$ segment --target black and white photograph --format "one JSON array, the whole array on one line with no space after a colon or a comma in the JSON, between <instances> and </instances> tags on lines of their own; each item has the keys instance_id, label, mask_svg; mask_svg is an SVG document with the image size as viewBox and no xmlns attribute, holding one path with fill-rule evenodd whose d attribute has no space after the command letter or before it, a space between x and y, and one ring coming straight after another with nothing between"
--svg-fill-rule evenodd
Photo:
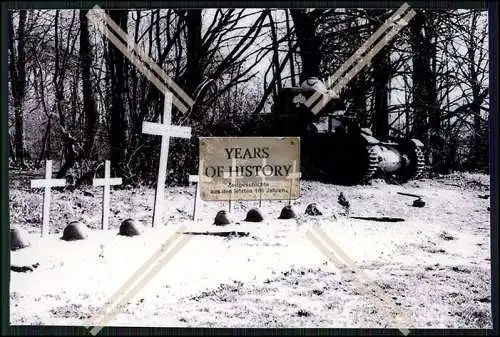
<instances>
[{"instance_id":1,"label":"black and white photograph","mask_svg":"<svg viewBox=\"0 0 500 337\"><path fill-rule=\"evenodd\" d=\"M275 328L327 328L398 329L407 336L413 329L493 329L491 247L492 189L490 185L490 83L489 18L487 9L426 8L395 1L392 8L215 8L106 8L100 5L77 9L8 9L7 35L8 175L8 204L10 235L9 317L13 326L80 326L96 336L105 327Z\"/></svg>"}]
</instances>

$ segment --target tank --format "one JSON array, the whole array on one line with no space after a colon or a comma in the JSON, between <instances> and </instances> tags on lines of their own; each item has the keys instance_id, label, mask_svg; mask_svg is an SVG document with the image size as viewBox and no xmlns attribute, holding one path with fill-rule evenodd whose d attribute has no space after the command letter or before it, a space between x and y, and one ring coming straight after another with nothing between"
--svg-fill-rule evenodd
<instances>
[{"instance_id":1,"label":"tank","mask_svg":"<svg viewBox=\"0 0 500 337\"><path fill-rule=\"evenodd\" d=\"M346 112L345 103L339 98L332 98L322 110L315 114L305 104L308 98L317 91L325 92L325 88L316 81L309 81L306 85L282 89L270 113L258 115L243 127L242 133L232 136L293 137L301 137L301 166L302 178L344 185L366 184L377 174L389 175L402 183L417 178L422 174L424 167L423 143L417 139L392 139L388 142L383 142L375 138L369 129L361 128L355 119Z\"/></svg>"}]
</instances>

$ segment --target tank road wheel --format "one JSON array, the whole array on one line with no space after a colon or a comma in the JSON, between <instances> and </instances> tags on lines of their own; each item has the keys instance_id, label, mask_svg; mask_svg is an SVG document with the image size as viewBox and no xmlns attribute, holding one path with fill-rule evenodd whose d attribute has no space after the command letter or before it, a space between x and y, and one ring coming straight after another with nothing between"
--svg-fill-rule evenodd
<instances>
[{"instance_id":1,"label":"tank road wheel","mask_svg":"<svg viewBox=\"0 0 500 337\"><path fill-rule=\"evenodd\" d=\"M329 171L329 181L335 184L346 185L366 184L378 169L378 157L372 146L367 144L362 139L351 139L347 140L337 147L338 151L337 153L334 152L329 155L332 156L331 165Z\"/></svg>"},{"instance_id":2,"label":"tank road wheel","mask_svg":"<svg viewBox=\"0 0 500 337\"><path fill-rule=\"evenodd\" d=\"M410 143L400 149L403 155L406 155L409 160L409 165L403 168L396 174L399 181L402 183L406 182L410 180L419 178L422 174L424 170L425 166L425 157L423 152L421 148L417 146L412 142L408 142Z\"/></svg>"}]
</instances>

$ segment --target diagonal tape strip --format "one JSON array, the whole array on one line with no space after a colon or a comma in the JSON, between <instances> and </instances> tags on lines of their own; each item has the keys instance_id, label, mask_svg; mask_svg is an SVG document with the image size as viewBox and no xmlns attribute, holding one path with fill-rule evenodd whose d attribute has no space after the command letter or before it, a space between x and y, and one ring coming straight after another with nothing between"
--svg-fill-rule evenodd
<instances>
[{"instance_id":1,"label":"diagonal tape strip","mask_svg":"<svg viewBox=\"0 0 500 337\"><path fill-rule=\"evenodd\" d=\"M408 24L408 23L416 14L415 10L410 10L399 22L399 23L392 27L388 33L372 48L358 64L347 73L345 77L340 80L338 84L334 86L331 90L335 92L339 92L341 88L345 86L345 84L340 82L341 81L349 82L365 65L369 63L374 56L395 37L396 34Z\"/></svg>"},{"instance_id":2,"label":"diagonal tape strip","mask_svg":"<svg viewBox=\"0 0 500 337\"><path fill-rule=\"evenodd\" d=\"M119 301L116 305L114 310L108 313L103 317L101 319L97 325L92 328L90 332L92 335L96 335L111 319L119 313L119 310L123 308L133 296L134 296L148 284L162 269L166 264L168 262L191 240L191 236L184 236L184 238L173 247L162 259L158 260L157 264L144 276L142 280L138 283L128 292L126 296Z\"/></svg>"},{"instance_id":3,"label":"diagonal tape strip","mask_svg":"<svg viewBox=\"0 0 500 337\"><path fill-rule=\"evenodd\" d=\"M144 65L145 61L172 89L187 102L188 106L191 107L194 103L185 92L177 86L174 81L169 78L164 71L160 68L134 44L133 50L130 45L126 45L121 42L118 37L111 32L109 28L105 26L102 16L96 15L95 10L89 10L87 14L88 19L96 26L98 30L110 40L135 66L162 92L169 91L166 85L162 83L155 74ZM173 102L179 110L185 113L189 110L187 106L175 96L173 96ZM111 20L104 15L104 20L111 25L116 25L119 30L119 35L124 34L124 38L126 41L128 36ZM142 60L132 53L132 51L135 51L146 61ZM128 43L133 43L129 40L128 38Z\"/></svg>"},{"instance_id":4,"label":"diagonal tape strip","mask_svg":"<svg viewBox=\"0 0 500 337\"><path fill-rule=\"evenodd\" d=\"M327 89L331 89L336 80L350 67L352 66L354 62L359 60L359 59L366 51L370 46L374 42L393 25L395 24L395 22L409 7L408 3L404 3L396 12L392 14L390 18L383 24L382 24L374 34L358 48L358 49L333 75L328 78L326 85ZM315 92L306 102L305 104L308 108L322 95L318 92Z\"/></svg>"},{"instance_id":5,"label":"diagonal tape strip","mask_svg":"<svg viewBox=\"0 0 500 337\"><path fill-rule=\"evenodd\" d=\"M401 16L410 6L405 2L397 11L392 14L390 18L379 27L375 33L371 35L369 39L365 41L362 45L327 81L326 86L329 89L331 89L336 80L350 68L368 49L372 44L388 30L397 23Z\"/></svg>"},{"instance_id":6,"label":"diagonal tape strip","mask_svg":"<svg viewBox=\"0 0 500 337\"><path fill-rule=\"evenodd\" d=\"M160 77L162 77L169 87L170 86L191 108L194 103L194 101L183 91L181 87L176 84L164 71L164 70L157 65L138 45L133 42L133 38L125 32L103 11L102 13L104 21L124 40L127 40L128 48L135 51ZM100 7L96 5L94 8L97 9Z\"/></svg>"},{"instance_id":7,"label":"diagonal tape strip","mask_svg":"<svg viewBox=\"0 0 500 337\"><path fill-rule=\"evenodd\" d=\"M127 46L128 50L134 51L166 82L191 108L194 102L169 76L141 49L138 45L134 43L132 38L125 32L96 4L91 11L95 11L100 18L112 28L114 32L118 34L124 41L127 41Z\"/></svg>"},{"instance_id":8,"label":"diagonal tape strip","mask_svg":"<svg viewBox=\"0 0 500 337\"><path fill-rule=\"evenodd\" d=\"M139 59L133 54L128 51L126 46L122 43L119 40L107 27L96 21L92 16L89 11L87 14L91 22L95 24L99 31L109 39L130 61L133 64L145 75L147 79L151 81L160 91L164 92L168 91L167 86L162 83L147 67L146 68L140 59ZM180 102L176 96L173 96L173 102L182 112L186 112L187 108Z\"/></svg>"},{"instance_id":9,"label":"diagonal tape strip","mask_svg":"<svg viewBox=\"0 0 500 337\"><path fill-rule=\"evenodd\" d=\"M390 303L392 300L383 292L380 289L369 277L357 268L355 264L340 247L334 243L328 235L318 227L314 226L312 230L309 230L306 234L306 238L310 240L315 245L317 249L321 251L339 270L343 270L347 266L358 275L360 275L364 279L364 283L359 280L355 280L360 286L360 290L366 294L366 295L375 296L386 303ZM409 320L407 316L401 313L395 320L403 325L409 326ZM409 334L409 330L406 328L398 328L405 336ZM340 262L336 255L342 257L347 264ZM321 242L320 238L322 238L328 245ZM373 293L369 292L366 288L368 286ZM400 316L404 316L404 321ZM333 249L335 253L331 252Z\"/></svg>"},{"instance_id":10,"label":"diagonal tape strip","mask_svg":"<svg viewBox=\"0 0 500 337\"><path fill-rule=\"evenodd\" d=\"M133 275L115 292L113 296L107 300L100 311L104 314L120 297L124 295L129 288L138 281L138 280L167 250L167 249L182 235L178 233L186 230L186 227L183 225L179 230L168 238L160 247Z\"/></svg>"},{"instance_id":11,"label":"diagonal tape strip","mask_svg":"<svg viewBox=\"0 0 500 337\"><path fill-rule=\"evenodd\" d=\"M331 252L325 244L320 241L317 234L316 235L309 231L306 234L306 238L310 240L316 247L319 250L327 257L329 261L333 263L339 270L343 271L347 266L341 262L339 260L335 255L335 254ZM353 283L359 283L359 290L368 296L373 296L374 294L365 289L366 285L358 281ZM398 328L406 337L409 333L409 330L405 327L406 328ZM395 320L401 324L407 326L406 321L404 321L398 316ZM378 294L374 295L386 303L390 302L385 300ZM382 306L378 302L374 302L376 306Z\"/></svg>"},{"instance_id":12,"label":"diagonal tape strip","mask_svg":"<svg viewBox=\"0 0 500 337\"><path fill-rule=\"evenodd\" d=\"M398 24L393 27L386 36L375 45L357 65L353 68L342 78L339 81L331 91L332 91L334 95L338 95L339 93L347 84L353 77L357 75L362 68L367 65L376 54L393 39L396 34L416 15L415 11L411 10L404 18L399 21L403 24ZM332 99L332 95L324 95L318 92L314 93L324 97L311 109L314 114L316 114Z\"/></svg>"}]
</instances>

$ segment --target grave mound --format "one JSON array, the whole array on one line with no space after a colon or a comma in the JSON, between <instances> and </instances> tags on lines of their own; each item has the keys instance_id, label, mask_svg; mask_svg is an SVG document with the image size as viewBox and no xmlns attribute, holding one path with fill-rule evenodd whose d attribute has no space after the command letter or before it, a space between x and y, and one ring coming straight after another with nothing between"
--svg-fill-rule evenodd
<instances>
[{"instance_id":1,"label":"grave mound","mask_svg":"<svg viewBox=\"0 0 500 337\"><path fill-rule=\"evenodd\" d=\"M86 239L88 236L88 229L82 222L78 221L71 221L66 227L63 232L63 234L62 239L66 241L72 241Z\"/></svg>"},{"instance_id":2,"label":"grave mound","mask_svg":"<svg viewBox=\"0 0 500 337\"><path fill-rule=\"evenodd\" d=\"M414 207L418 207L420 208L425 206L425 202L420 198L419 198L415 200L414 201L412 205Z\"/></svg>"},{"instance_id":3,"label":"grave mound","mask_svg":"<svg viewBox=\"0 0 500 337\"><path fill-rule=\"evenodd\" d=\"M286 205L282 210L280 215L278 219L291 219L296 217L295 213L293 210L291 205Z\"/></svg>"},{"instance_id":4,"label":"grave mound","mask_svg":"<svg viewBox=\"0 0 500 337\"><path fill-rule=\"evenodd\" d=\"M263 221L263 217L259 209L253 208L248 211L246 216L245 221L252 222L259 222Z\"/></svg>"},{"instance_id":5,"label":"grave mound","mask_svg":"<svg viewBox=\"0 0 500 337\"><path fill-rule=\"evenodd\" d=\"M11 250L13 251L24 248L25 248L31 245L30 244L27 238L27 234L28 233L23 230L14 228L10 229L11 242L10 240Z\"/></svg>"},{"instance_id":6,"label":"grave mound","mask_svg":"<svg viewBox=\"0 0 500 337\"><path fill-rule=\"evenodd\" d=\"M230 224L231 222L226 212L227 211L222 210L218 212L215 218L214 223L217 226L222 226Z\"/></svg>"},{"instance_id":7,"label":"grave mound","mask_svg":"<svg viewBox=\"0 0 500 337\"><path fill-rule=\"evenodd\" d=\"M119 230L119 235L131 237L132 236L140 235L140 233L139 224L133 219L130 218L125 220L121 223Z\"/></svg>"},{"instance_id":8,"label":"grave mound","mask_svg":"<svg viewBox=\"0 0 500 337\"><path fill-rule=\"evenodd\" d=\"M316 203L311 203L306 207L305 214L312 216L321 216L322 214L322 213L318 208Z\"/></svg>"}]
</instances>

